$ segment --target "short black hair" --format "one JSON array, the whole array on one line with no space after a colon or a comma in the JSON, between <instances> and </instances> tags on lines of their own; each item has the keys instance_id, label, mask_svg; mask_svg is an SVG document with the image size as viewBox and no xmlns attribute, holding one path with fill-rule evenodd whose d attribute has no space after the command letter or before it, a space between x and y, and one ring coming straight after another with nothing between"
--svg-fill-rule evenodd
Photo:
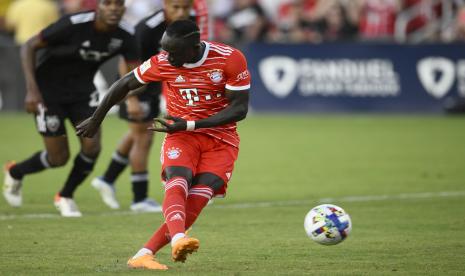
<instances>
[{"instance_id":1,"label":"short black hair","mask_svg":"<svg viewBox=\"0 0 465 276\"><path fill-rule=\"evenodd\" d=\"M200 31L196 23L190 20L177 20L171 24L167 27L166 32L169 36L179 38L197 38L197 36L200 41Z\"/></svg>"}]
</instances>

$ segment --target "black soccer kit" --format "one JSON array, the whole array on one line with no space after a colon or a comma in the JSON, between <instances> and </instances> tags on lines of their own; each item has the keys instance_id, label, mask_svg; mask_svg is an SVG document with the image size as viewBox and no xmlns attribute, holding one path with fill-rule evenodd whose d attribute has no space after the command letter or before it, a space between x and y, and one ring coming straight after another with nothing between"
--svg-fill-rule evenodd
<instances>
[{"instance_id":1,"label":"black soccer kit","mask_svg":"<svg viewBox=\"0 0 465 276\"><path fill-rule=\"evenodd\" d=\"M95 24L96 13L92 11L66 15L40 32L40 37L48 45L39 56L38 64L35 73L39 88L42 94L47 110L38 114L36 118L37 127L40 133L45 136L57 136L66 134L64 121L67 117L75 125L84 119L91 116L98 104L98 94L93 82L94 76L101 64L116 55L122 54L127 62L138 62L137 48L133 28L122 21L116 29L106 32L96 31Z\"/></svg>"},{"instance_id":2,"label":"black soccer kit","mask_svg":"<svg viewBox=\"0 0 465 276\"><path fill-rule=\"evenodd\" d=\"M147 60L161 51L160 41L168 25L165 17L164 10L158 10L138 23L135 28L136 30L135 34L138 48L139 58L142 61ZM144 113L143 118L139 121L147 122L158 116L160 111L159 108L160 100L160 96L162 88L161 82L151 82L145 87L145 91L138 96L142 109ZM129 121L135 121L128 117L127 108L126 104L122 103L120 106L120 117ZM191 15L189 19L195 22L195 16Z\"/></svg>"}]
</instances>

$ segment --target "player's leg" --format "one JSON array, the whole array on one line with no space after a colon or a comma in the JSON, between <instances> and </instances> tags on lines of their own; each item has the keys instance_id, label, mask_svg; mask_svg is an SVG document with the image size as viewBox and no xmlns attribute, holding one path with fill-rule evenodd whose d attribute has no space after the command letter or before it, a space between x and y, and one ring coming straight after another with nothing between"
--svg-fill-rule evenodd
<instances>
[{"instance_id":1,"label":"player's leg","mask_svg":"<svg viewBox=\"0 0 465 276\"><path fill-rule=\"evenodd\" d=\"M129 163L129 155L133 145L133 136L130 129L123 137L113 154L109 164L103 175L95 178L91 182L92 186L97 190L98 190L103 201L106 205L113 209L119 209L120 205L116 198L115 185L116 179L120 176ZM119 105L119 117L124 120L130 120L126 104L123 103Z\"/></svg>"},{"instance_id":2,"label":"player's leg","mask_svg":"<svg viewBox=\"0 0 465 276\"><path fill-rule=\"evenodd\" d=\"M187 211L191 211L189 215L194 221L211 198L213 194L218 195L225 195L227 184L234 168L234 163L237 158L238 149L215 138L203 135L197 135L196 139L200 142L201 156L195 169L196 173L193 183L197 184L190 189L189 194L198 196L192 196L192 201L186 204L186 217ZM170 232L172 248L172 256L175 261L185 261L187 253L192 253L182 248L179 250L174 238L169 221L164 217Z\"/></svg>"},{"instance_id":3,"label":"player's leg","mask_svg":"<svg viewBox=\"0 0 465 276\"><path fill-rule=\"evenodd\" d=\"M149 184L148 165L149 154L152 143L153 133L147 129L151 124L150 120L149 122L130 122L130 128L134 141L130 156L130 162L132 171L131 174L131 179L132 189L134 197L131 206L131 210L138 212L161 212L162 210L161 205L156 202L152 199L148 198L148 188Z\"/></svg>"},{"instance_id":4,"label":"player's leg","mask_svg":"<svg viewBox=\"0 0 465 276\"><path fill-rule=\"evenodd\" d=\"M55 198L55 205L59 210L62 216L69 217L78 217L82 216L73 198L76 189L92 171L101 149L100 142L101 133L99 131L93 138L80 138L81 148L80 152L75 156L73 166L62 188Z\"/></svg>"},{"instance_id":5,"label":"player's leg","mask_svg":"<svg viewBox=\"0 0 465 276\"><path fill-rule=\"evenodd\" d=\"M114 153L112 154L112 158L105 172L102 177L103 180L113 186L116 180L124 170L129 163L129 156L133 143L132 135L129 130L123 137Z\"/></svg>"},{"instance_id":6,"label":"player's leg","mask_svg":"<svg viewBox=\"0 0 465 276\"><path fill-rule=\"evenodd\" d=\"M203 209L212 197L214 193L214 189L220 191L224 184L224 180L214 174L206 173L198 175L194 178L194 183L188 194L186 202L186 215L185 228L186 230L190 228L196 220ZM144 256L147 255L154 256L161 248L170 243L171 239L167 224L163 223L152 236L148 242L136 254L128 263L131 265L131 261L141 267L149 268L150 266L157 267L156 265L153 265L151 259ZM186 254L177 260L182 262L186 260Z\"/></svg>"},{"instance_id":7,"label":"player's leg","mask_svg":"<svg viewBox=\"0 0 465 276\"><path fill-rule=\"evenodd\" d=\"M113 209L119 209L120 205L116 198L114 184L117 178L124 170L129 162L128 156L133 144L131 132L125 134L122 140L119 144L115 152L113 153L112 158L103 176L96 177L91 181L91 185L97 190L98 190L104 203L108 206Z\"/></svg>"},{"instance_id":8,"label":"player's leg","mask_svg":"<svg viewBox=\"0 0 465 276\"><path fill-rule=\"evenodd\" d=\"M61 190L57 194L55 198L55 205L60 211L62 216L79 217L82 215L73 199L74 193L77 188L92 171L101 149L101 130L99 130L93 138L80 138L81 149L75 156L72 168ZM72 103L66 106L66 115L70 120L74 127L78 125L82 121L92 115L95 110L95 106L91 105L94 102L85 100Z\"/></svg>"},{"instance_id":9,"label":"player's leg","mask_svg":"<svg viewBox=\"0 0 465 276\"><path fill-rule=\"evenodd\" d=\"M206 173L195 176L193 185L189 190L186 202L186 215L185 230L189 229L194 223L201 212L208 202L214 195L214 189L219 190L224 184L222 179L215 175ZM170 235L166 223L164 223L154 234L150 240L144 245L144 248L150 249L154 254L167 244L170 242Z\"/></svg>"},{"instance_id":10,"label":"player's leg","mask_svg":"<svg viewBox=\"0 0 465 276\"><path fill-rule=\"evenodd\" d=\"M35 121L39 132L43 137L45 149L37 152L28 158L18 163L12 162L8 162L5 166L5 177L4 181L3 194L8 203L12 206L17 207L21 206L22 202L22 193L21 195L22 180L24 176L42 171L48 168L64 166L69 158L69 150L64 123L64 115L59 105L47 103L47 111L35 116Z\"/></svg>"}]
</instances>

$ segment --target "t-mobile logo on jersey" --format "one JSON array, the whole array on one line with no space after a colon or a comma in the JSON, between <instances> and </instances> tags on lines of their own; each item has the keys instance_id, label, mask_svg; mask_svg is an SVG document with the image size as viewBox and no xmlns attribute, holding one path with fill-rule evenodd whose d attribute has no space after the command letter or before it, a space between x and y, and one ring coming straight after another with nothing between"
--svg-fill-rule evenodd
<instances>
[{"instance_id":1,"label":"t-mobile logo on jersey","mask_svg":"<svg viewBox=\"0 0 465 276\"><path fill-rule=\"evenodd\" d=\"M194 102L198 102L199 100L199 98L198 93L196 88L190 88L186 89L179 89L181 95L183 99L188 101L186 105L189 106L194 106Z\"/></svg>"}]
</instances>

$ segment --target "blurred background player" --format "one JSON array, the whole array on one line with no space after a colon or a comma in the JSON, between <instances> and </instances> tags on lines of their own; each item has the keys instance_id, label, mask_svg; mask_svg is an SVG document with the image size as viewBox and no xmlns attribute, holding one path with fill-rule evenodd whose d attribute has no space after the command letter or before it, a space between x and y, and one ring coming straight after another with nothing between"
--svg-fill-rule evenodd
<instances>
[{"instance_id":1,"label":"blurred background player","mask_svg":"<svg viewBox=\"0 0 465 276\"><path fill-rule=\"evenodd\" d=\"M103 202L113 209L118 209L120 205L116 198L114 186L115 181L129 163L131 167L131 177L132 189L134 197L130 209L139 212L161 212L161 205L152 199L148 198L148 182L149 178L148 169L149 154L152 142L153 132L147 130L153 119L159 115L160 96L162 88L161 82L153 82L144 87L145 91L137 96L129 96L125 102L120 105L120 117L129 122L129 128L113 155L111 160L103 176L92 179L92 186L100 192ZM163 9L157 11L142 20L136 27L136 36L140 60L146 60L160 51L160 41L166 28L172 21L189 19L197 22L202 26L201 39L208 39L208 18L207 5L204 0L199 1L185 0L165 0Z\"/></svg>"},{"instance_id":2,"label":"blurred background player","mask_svg":"<svg viewBox=\"0 0 465 276\"><path fill-rule=\"evenodd\" d=\"M37 129L43 137L45 148L18 164L10 162L5 167L4 197L11 206L18 207L22 205L21 184L24 176L51 168L63 166L67 163L70 153L65 126L65 119L69 119L74 126L92 114L98 104L98 95L93 83L93 78L100 65L115 55L122 54L133 69L138 63L137 50L133 34L134 30L119 22L125 10L124 0L100 0L97 11L73 14L63 17L27 41L21 48L21 54L27 89L25 102L27 111L35 114ZM62 189L55 197L55 204L62 216L75 217L82 216L73 199L74 191L92 170L101 148L100 132L92 138L80 138L81 149L74 160L74 164ZM43 55L39 56L37 66L38 49L43 49Z\"/></svg>"},{"instance_id":3,"label":"blurred background player","mask_svg":"<svg viewBox=\"0 0 465 276\"><path fill-rule=\"evenodd\" d=\"M146 61L135 70L115 83L92 116L76 127L77 134L83 137L91 137L96 134L108 110L126 96L128 92L151 82L165 81L167 85L166 98L168 116L164 119L154 119L161 124L150 128L155 131L168 133L163 143L161 155L162 167L162 177L165 182L165 194L163 204L163 210L165 221L149 241L128 263L128 267L167 270L166 266L157 262L153 258L154 253L171 241L173 260L184 262L188 254L198 250L199 240L185 235L186 229L194 222L213 195L225 195L228 182L232 173L239 149L239 139L235 123L245 118L248 111L248 104L250 84L250 78L245 57L240 51L224 44L200 40L200 33L196 24L189 20L181 20L173 23L168 27L162 39L161 44L164 51Z\"/></svg>"}]
</instances>

